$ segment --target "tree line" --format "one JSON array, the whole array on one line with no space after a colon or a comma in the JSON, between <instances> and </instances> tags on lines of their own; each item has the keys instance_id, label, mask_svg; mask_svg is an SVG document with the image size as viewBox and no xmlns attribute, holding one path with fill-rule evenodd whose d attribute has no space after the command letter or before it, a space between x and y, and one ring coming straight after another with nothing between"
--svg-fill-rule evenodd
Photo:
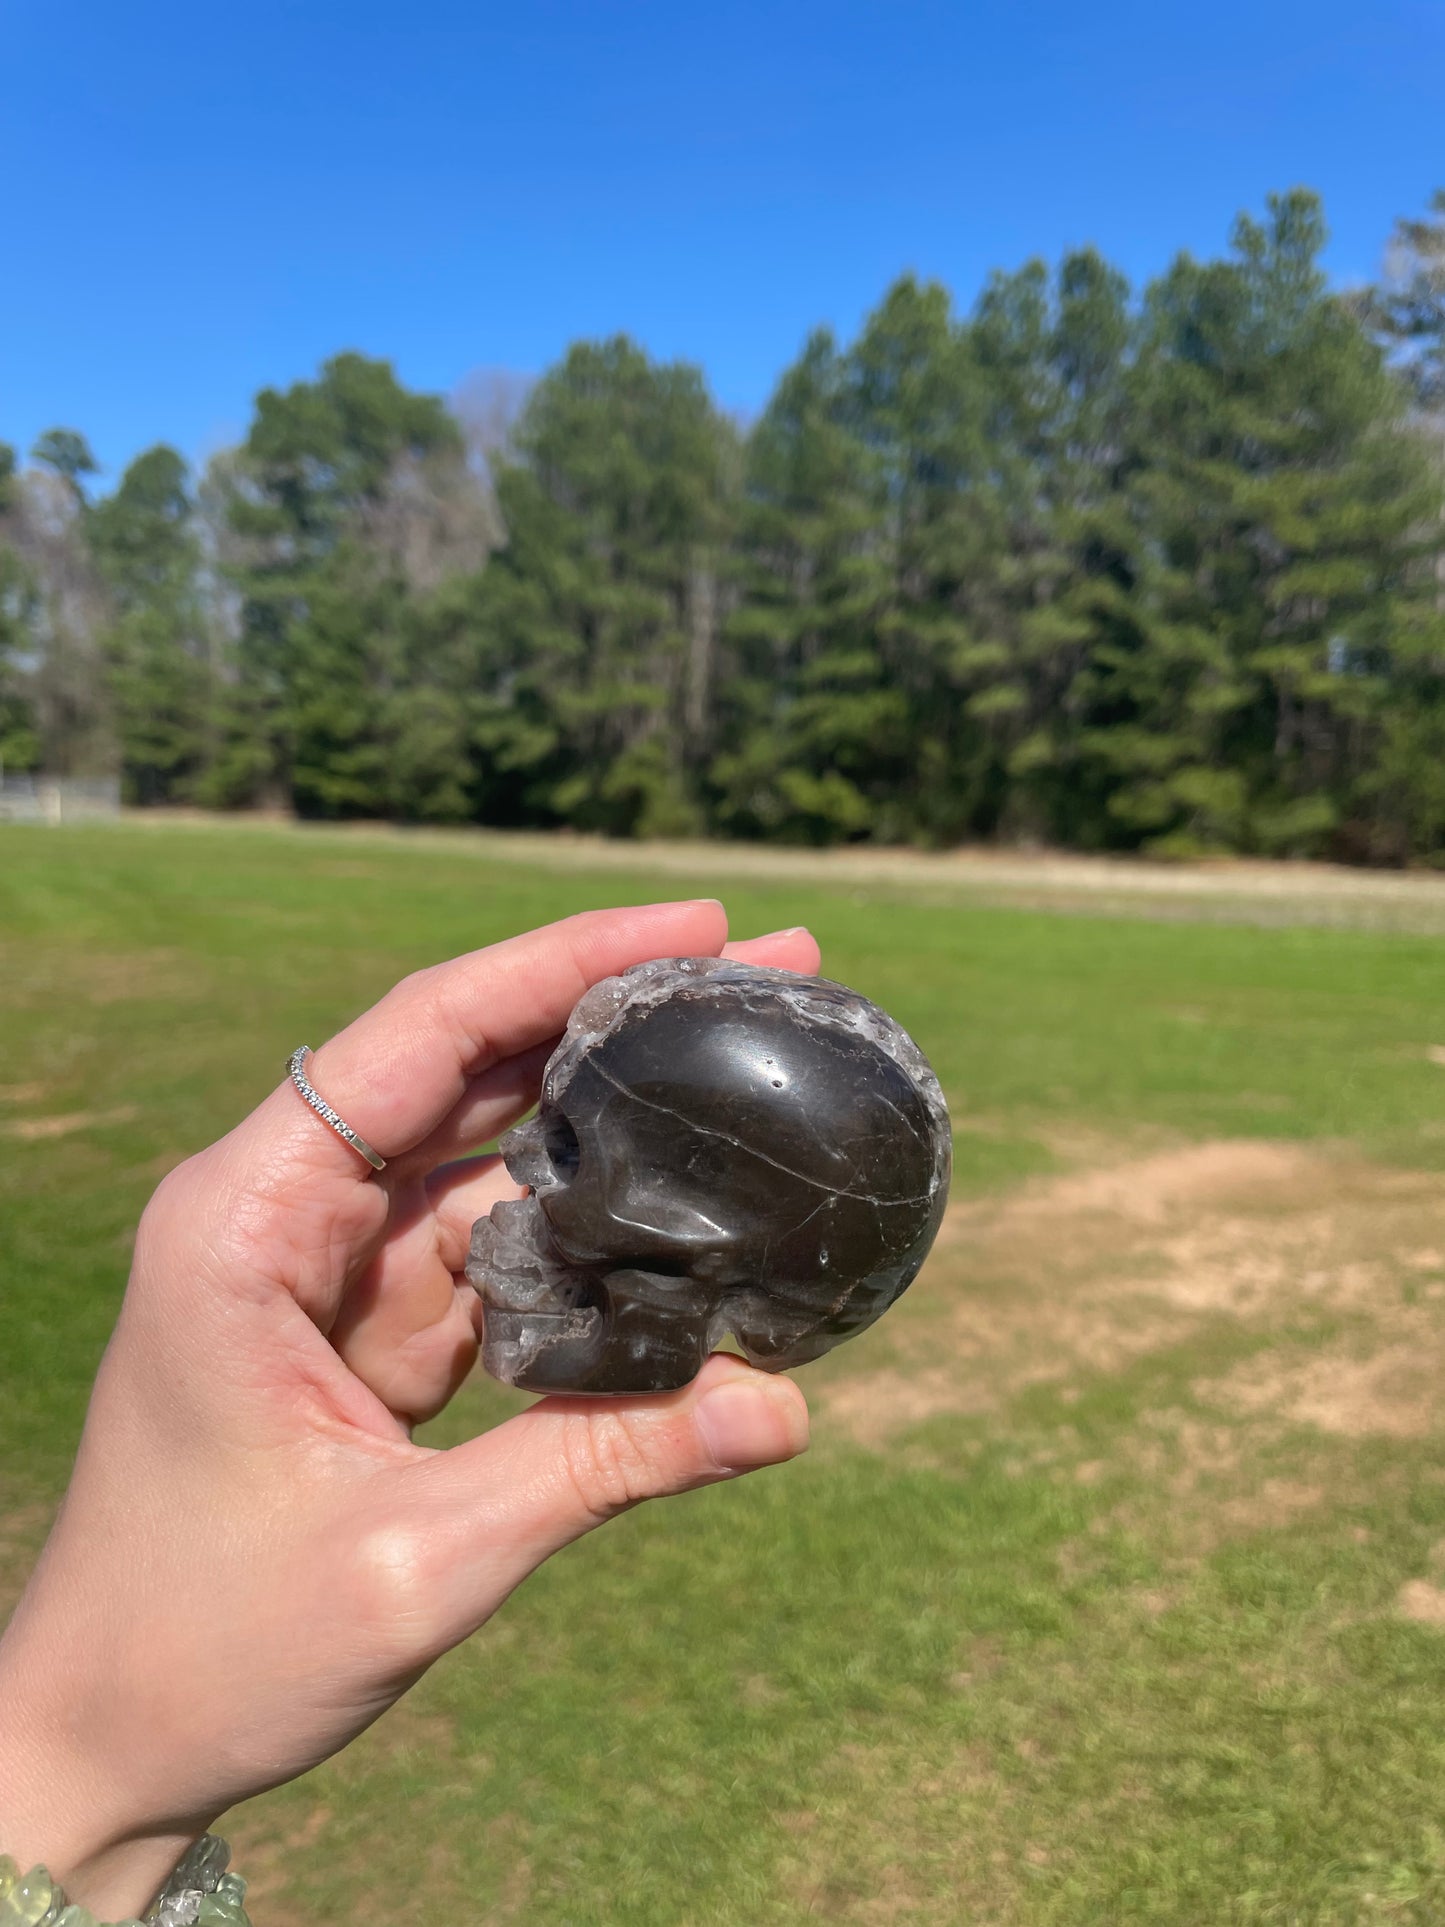
<instances>
[{"instance_id":1,"label":"tree line","mask_svg":"<svg viewBox=\"0 0 1445 1927\"><path fill-rule=\"evenodd\" d=\"M1092 249L994 276L966 316L939 285L900 278L848 346L818 330L748 428L719 412L697 367L656 362L626 338L579 344L523 394L461 409L404 389L386 362L341 353L311 381L260 394L246 438L195 476L172 448L150 448L102 495L85 438L69 428L43 434L23 466L0 444L0 758L6 771L120 775L131 802L231 808L281 803L308 817L572 827L617 835L703 834L809 842L1031 840L1080 849L1316 855L1387 863L1445 858L1445 195L1395 231L1379 286L1338 295L1326 284L1320 204L1299 190L1240 220L1223 259L1180 258L1139 295Z\"/></svg>"}]
</instances>

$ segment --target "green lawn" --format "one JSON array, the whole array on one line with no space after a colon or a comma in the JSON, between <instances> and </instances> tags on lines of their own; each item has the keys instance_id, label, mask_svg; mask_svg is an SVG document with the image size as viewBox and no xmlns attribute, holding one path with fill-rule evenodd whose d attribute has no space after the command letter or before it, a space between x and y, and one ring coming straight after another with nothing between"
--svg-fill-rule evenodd
<instances>
[{"instance_id":1,"label":"green lawn","mask_svg":"<svg viewBox=\"0 0 1445 1927\"><path fill-rule=\"evenodd\" d=\"M64 1481L92 1372L124 1283L130 1230L156 1178L271 1088L296 1042L316 1042L407 969L586 905L720 890L739 934L807 921L823 942L826 970L880 1000L915 1033L940 1072L958 1124L959 1209L923 1279L879 1330L800 1376L816 1400L815 1450L798 1465L630 1516L556 1561L344 1758L234 1818L260 1927L361 1921L674 1924L778 1922L1336 1923L1445 1920L1445 1459L1435 1410L1445 1375L1445 1077L1440 940L1371 930L1199 920L1017 910L895 885L653 875L558 860L541 869L439 840L128 827L0 833L0 1584L12 1591ZM445 1443L512 1409L512 1395L478 1383L430 1431Z\"/></svg>"}]
</instances>

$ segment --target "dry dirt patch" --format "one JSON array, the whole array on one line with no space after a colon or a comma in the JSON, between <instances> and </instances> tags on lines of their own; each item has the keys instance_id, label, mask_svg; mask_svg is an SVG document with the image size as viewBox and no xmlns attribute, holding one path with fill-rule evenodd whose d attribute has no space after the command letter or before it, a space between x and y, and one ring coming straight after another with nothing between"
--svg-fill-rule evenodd
<instances>
[{"instance_id":1,"label":"dry dirt patch","mask_svg":"<svg viewBox=\"0 0 1445 1927\"><path fill-rule=\"evenodd\" d=\"M1201 1393L1246 1413L1274 1415L1350 1439L1374 1436L1408 1439L1426 1436L1438 1426L1439 1390L1445 1370L1445 1333L1414 1318L1415 1334L1359 1357L1335 1348L1303 1361L1285 1361L1273 1356L1252 1361L1211 1385L1200 1386Z\"/></svg>"},{"instance_id":2,"label":"dry dirt patch","mask_svg":"<svg viewBox=\"0 0 1445 1927\"><path fill-rule=\"evenodd\" d=\"M1428 1385L1439 1385L1445 1330L1445 1198L1435 1177L1375 1167L1347 1148L1231 1139L1116 1160L953 1208L931 1263L885 1328L889 1353L873 1372L848 1374L845 1362L820 1389L825 1416L871 1447L941 1413L987 1413L1027 1386L1122 1369L1142 1355L1176 1346L1209 1321L1231 1318L1263 1331L1283 1326L1303 1309L1368 1317L1380 1341L1363 1353L1292 1361L1268 1354L1217 1387L1199 1388L1231 1410L1300 1420L1346 1436L1414 1436L1428 1424Z\"/></svg>"},{"instance_id":3,"label":"dry dirt patch","mask_svg":"<svg viewBox=\"0 0 1445 1927\"><path fill-rule=\"evenodd\" d=\"M1163 1225L1182 1213L1209 1209L1274 1207L1320 1193L1320 1154L1300 1145L1251 1140L1220 1140L1162 1151L1120 1164L1069 1174L1037 1186L1010 1201L1009 1217L1041 1222L1105 1215L1140 1225Z\"/></svg>"},{"instance_id":4,"label":"dry dirt patch","mask_svg":"<svg viewBox=\"0 0 1445 1927\"><path fill-rule=\"evenodd\" d=\"M87 1111L11 1121L0 1123L0 1135L23 1141L37 1141L59 1139L89 1128L108 1126L133 1121L138 1114L137 1107L130 1105L99 1111Z\"/></svg>"},{"instance_id":5,"label":"dry dirt patch","mask_svg":"<svg viewBox=\"0 0 1445 1927\"><path fill-rule=\"evenodd\" d=\"M80 1010L139 1000L159 1000L188 1003L199 995L194 964L177 948L158 948L112 953L76 947L62 952L12 944L0 946L0 977L6 982L7 1000L13 1010L52 1002L58 995L71 999Z\"/></svg>"},{"instance_id":6,"label":"dry dirt patch","mask_svg":"<svg viewBox=\"0 0 1445 1927\"><path fill-rule=\"evenodd\" d=\"M1396 1599L1396 1609L1400 1616L1418 1623L1445 1628L1445 1590L1424 1579L1414 1579L1402 1585Z\"/></svg>"}]
</instances>

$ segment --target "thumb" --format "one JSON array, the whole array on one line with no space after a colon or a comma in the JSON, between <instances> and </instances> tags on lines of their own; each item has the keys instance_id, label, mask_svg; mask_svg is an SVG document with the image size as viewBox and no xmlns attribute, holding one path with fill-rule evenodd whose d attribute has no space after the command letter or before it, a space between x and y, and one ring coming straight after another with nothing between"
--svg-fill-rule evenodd
<instances>
[{"instance_id":1,"label":"thumb","mask_svg":"<svg viewBox=\"0 0 1445 1927\"><path fill-rule=\"evenodd\" d=\"M413 1466L412 1520L428 1550L428 1589L437 1617L438 1650L445 1650L476 1629L520 1581L559 1548L642 1500L692 1489L799 1456L808 1446L808 1413L803 1395L791 1380L757 1371L732 1355L714 1355L691 1385L676 1393L646 1398L550 1397L492 1431Z\"/></svg>"}]
</instances>

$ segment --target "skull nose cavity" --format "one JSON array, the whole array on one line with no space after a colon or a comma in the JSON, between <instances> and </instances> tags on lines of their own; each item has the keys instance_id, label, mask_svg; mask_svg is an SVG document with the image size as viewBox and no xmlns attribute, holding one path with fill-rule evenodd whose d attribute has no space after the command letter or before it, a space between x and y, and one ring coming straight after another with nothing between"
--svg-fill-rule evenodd
<instances>
[{"instance_id":1,"label":"skull nose cavity","mask_svg":"<svg viewBox=\"0 0 1445 1927\"><path fill-rule=\"evenodd\" d=\"M513 1179L535 1191L549 1191L570 1185L579 1170L581 1152L579 1140L569 1120L556 1107L544 1107L542 1113L516 1127L502 1138L499 1146L509 1173Z\"/></svg>"},{"instance_id":2,"label":"skull nose cavity","mask_svg":"<svg viewBox=\"0 0 1445 1927\"><path fill-rule=\"evenodd\" d=\"M559 1111L554 1111L547 1120L542 1141L556 1182L564 1185L571 1184L580 1166L581 1146L575 1130L568 1119Z\"/></svg>"}]
</instances>

